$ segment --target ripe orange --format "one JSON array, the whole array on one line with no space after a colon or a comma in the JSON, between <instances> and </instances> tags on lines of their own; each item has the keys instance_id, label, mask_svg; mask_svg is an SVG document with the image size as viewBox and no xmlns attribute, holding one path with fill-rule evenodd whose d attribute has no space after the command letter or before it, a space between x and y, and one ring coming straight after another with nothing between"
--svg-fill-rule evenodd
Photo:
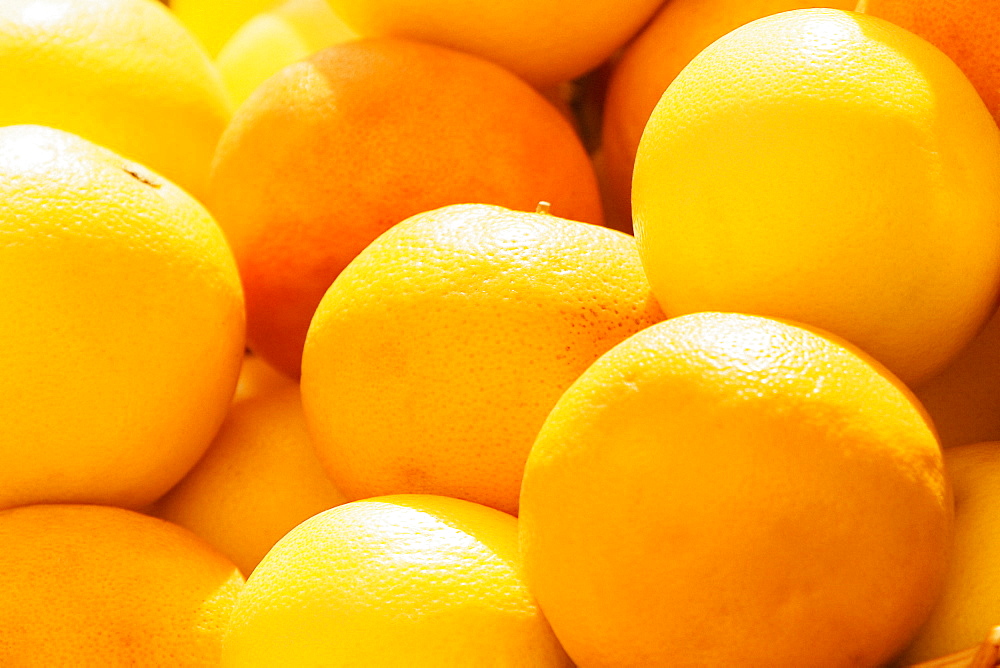
<instances>
[{"instance_id":1,"label":"ripe orange","mask_svg":"<svg viewBox=\"0 0 1000 668\"><path fill-rule=\"evenodd\" d=\"M288 375L299 376L302 347L312 314L327 288L344 266L380 233L408 216L449 204L475 202L532 210L539 200L550 201L556 214L592 222L601 222L599 195L590 161L570 123L536 91L500 67L477 58L439 47L400 40L361 40L330 47L271 76L240 108L221 139L212 171L210 206L233 246L246 290L249 347Z\"/></svg>"},{"instance_id":2,"label":"ripe orange","mask_svg":"<svg viewBox=\"0 0 1000 668\"><path fill-rule=\"evenodd\" d=\"M601 154L604 161L608 196L606 202L608 216L631 220L631 180L637 150L643 130L656 104L668 86L682 69L699 53L717 39L737 28L756 19L794 9L821 6L853 10L857 0L700 0L672 0L664 5L653 19L625 49L613 68L604 100L601 147Z\"/></svg>"},{"instance_id":3,"label":"ripe orange","mask_svg":"<svg viewBox=\"0 0 1000 668\"><path fill-rule=\"evenodd\" d=\"M236 265L220 229L199 202L155 173L69 133L37 126L0 127L0 293L0 351L0 507L43 502L103 503L139 508L161 496L190 469L206 449L224 417L235 386L244 349L244 317L242 295Z\"/></svg>"},{"instance_id":4,"label":"ripe orange","mask_svg":"<svg viewBox=\"0 0 1000 668\"><path fill-rule=\"evenodd\" d=\"M501 2L458 0L328 0L333 10L361 35L401 37L436 44L474 54L502 65L538 88L545 88L577 77L595 68L637 32L664 0L635 0L625 3L615 3L608 0L576 0L571 5L555 0L508 0Z\"/></svg>"},{"instance_id":5,"label":"ripe orange","mask_svg":"<svg viewBox=\"0 0 1000 668\"><path fill-rule=\"evenodd\" d=\"M319 514L290 531L265 557L241 593L223 641L223 667L230 668L289 666L405 666L414 668L448 666L571 666L524 583L517 551L517 520L491 508L451 498L422 495L399 495L352 502Z\"/></svg>"},{"instance_id":6,"label":"ripe orange","mask_svg":"<svg viewBox=\"0 0 1000 668\"><path fill-rule=\"evenodd\" d=\"M866 0L866 11L872 15L887 19L925 38L946 53L963 71L974 85L996 120L1000 124L1000 0Z\"/></svg>"},{"instance_id":7,"label":"ripe orange","mask_svg":"<svg viewBox=\"0 0 1000 668\"><path fill-rule=\"evenodd\" d=\"M915 389L916 394L933 420L943 446L948 447L987 441L1000 440L1000 313L995 313L985 327L959 355L939 374Z\"/></svg>"},{"instance_id":8,"label":"ripe orange","mask_svg":"<svg viewBox=\"0 0 1000 668\"><path fill-rule=\"evenodd\" d=\"M943 582L951 536L952 500L935 434L909 391L883 367L844 342L794 323L734 314L704 313L674 318L637 333L597 360L563 395L542 427L527 462L521 498L520 537L528 584L567 651L579 665L734 666L881 666L904 648L929 613Z\"/></svg>"},{"instance_id":9,"label":"ripe orange","mask_svg":"<svg viewBox=\"0 0 1000 668\"><path fill-rule=\"evenodd\" d=\"M761 314L809 323L842 336L873 355L909 384L916 385L943 369L983 326L995 306L1000 279L1000 132L968 80L946 55L922 39L880 18L832 9L802 9L759 19L728 34L700 53L670 85L651 116L638 151L633 183L634 221L644 264L654 292L667 312L678 314L712 310Z\"/></svg>"},{"instance_id":10,"label":"ripe orange","mask_svg":"<svg viewBox=\"0 0 1000 668\"><path fill-rule=\"evenodd\" d=\"M115 507L78 505L38 505L0 511L0 586L5 602L0 608L0 664L7 666L218 666L223 633L244 580L234 565L188 531L158 519Z\"/></svg>"},{"instance_id":11,"label":"ripe orange","mask_svg":"<svg viewBox=\"0 0 1000 668\"><path fill-rule=\"evenodd\" d=\"M430 493L458 497L515 513L523 466L535 434L561 393L593 360L616 343L663 317L651 296L632 237L610 229L546 215L483 205L455 205L413 216L379 237L344 270L324 297L310 328L303 360L302 392L308 427L330 477L350 499L397 493Z\"/></svg>"},{"instance_id":12,"label":"ripe orange","mask_svg":"<svg viewBox=\"0 0 1000 668\"><path fill-rule=\"evenodd\" d=\"M190 529L232 560L248 576L263 556L284 534L308 517L347 501L324 473L307 432L298 384L273 370L273 376L280 376L280 385L261 389L256 395L235 400L226 419L205 455L184 479L155 504L152 514ZM251 356L245 364L241 379L244 388L260 375L260 359Z\"/></svg>"},{"instance_id":13,"label":"ripe orange","mask_svg":"<svg viewBox=\"0 0 1000 668\"><path fill-rule=\"evenodd\" d=\"M200 45L164 6L151 0L5 0L0 3L0 81L0 125L35 124L60 128L109 148L156 171L199 198L204 196L214 148L230 116L230 106L220 75Z\"/></svg>"}]
</instances>

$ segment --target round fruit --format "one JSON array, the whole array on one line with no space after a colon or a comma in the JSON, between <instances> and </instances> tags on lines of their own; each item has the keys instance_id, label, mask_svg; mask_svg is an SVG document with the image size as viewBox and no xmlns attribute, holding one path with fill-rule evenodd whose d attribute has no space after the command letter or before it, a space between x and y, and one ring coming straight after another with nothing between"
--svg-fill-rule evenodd
<instances>
[{"instance_id":1,"label":"round fruit","mask_svg":"<svg viewBox=\"0 0 1000 668\"><path fill-rule=\"evenodd\" d=\"M906 382L914 385L940 371L975 335L994 309L1000 277L1000 132L970 83L952 61L929 43L886 21L861 14L827 9L804 9L762 18L730 33L700 53L670 85L653 113L639 147L633 182L634 221L646 272L664 311L677 314L711 310L757 314L803 321L844 337L878 359Z\"/></svg>"},{"instance_id":2,"label":"round fruit","mask_svg":"<svg viewBox=\"0 0 1000 668\"><path fill-rule=\"evenodd\" d=\"M299 377L303 344L315 308L339 271L379 234L409 216L446 205L473 202L533 210L539 200L550 201L556 214L591 222L601 222L599 194L590 161L570 123L536 91L500 67L477 58L439 47L400 40L361 40L329 47L306 60L288 66L266 81L239 109L219 145L212 176L210 207L232 243L246 289L249 347L288 375Z\"/></svg>"},{"instance_id":3,"label":"round fruit","mask_svg":"<svg viewBox=\"0 0 1000 668\"><path fill-rule=\"evenodd\" d=\"M302 393L309 428L330 477L350 499L397 493L431 493L468 499L515 514L524 462L539 427L560 395L594 359L620 341L663 317L650 293L632 236L603 227L485 205L454 205L412 217L380 236L347 267L323 298L310 328L303 360Z\"/></svg>"},{"instance_id":4,"label":"round fruit","mask_svg":"<svg viewBox=\"0 0 1000 668\"><path fill-rule=\"evenodd\" d=\"M171 10L201 43L211 56L216 56L233 34L245 23L260 13L267 11L280 4L282 0L170 0L169 5Z\"/></svg>"},{"instance_id":5,"label":"round fruit","mask_svg":"<svg viewBox=\"0 0 1000 668\"><path fill-rule=\"evenodd\" d=\"M237 379L244 348L244 318L242 294L235 262L217 225L198 202L159 175L74 135L37 125L0 127L0 266L0 323L0 397L0 507L43 502L103 503L138 508L161 496L191 468L207 447L225 416Z\"/></svg>"},{"instance_id":6,"label":"round fruit","mask_svg":"<svg viewBox=\"0 0 1000 668\"><path fill-rule=\"evenodd\" d=\"M0 586L5 600L0 609L0 665L18 666L217 666L220 661L223 631L245 581L234 565L188 531L164 521L120 508L82 505L38 505L0 511Z\"/></svg>"},{"instance_id":7,"label":"round fruit","mask_svg":"<svg viewBox=\"0 0 1000 668\"><path fill-rule=\"evenodd\" d=\"M1000 513L1000 442L983 442L947 448L944 452L945 463L954 492L955 520L953 549L943 591L931 615L900 660L900 665L908 665L933 659L969 648L980 643L1000 617L1000 574L997 567L997 556L1000 552L1000 531L996 519Z\"/></svg>"},{"instance_id":8,"label":"round fruit","mask_svg":"<svg viewBox=\"0 0 1000 668\"><path fill-rule=\"evenodd\" d=\"M884 18L925 38L946 53L965 73L976 88L996 120L1000 123L1000 0L866 0L866 11L871 15Z\"/></svg>"},{"instance_id":9,"label":"round fruit","mask_svg":"<svg viewBox=\"0 0 1000 668\"><path fill-rule=\"evenodd\" d=\"M571 665L523 582L517 551L517 520L493 509L452 498L405 494L348 503L306 520L279 541L250 577L238 601L223 641L223 664L226 668L285 665L362 666L567 666Z\"/></svg>"},{"instance_id":10,"label":"round fruit","mask_svg":"<svg viewBox=\"0 0 1000 668\"><path fill-rule=\"evenodd\" d=\"M634 335L597 360L562 396L543 426L527 461L521 497L520 536L528 584L568 653L580 665L736 666L881 666L903 649L928 615L943 582L951 536L952 502L937 440L926 418L904 386L873 360L819 330L766 318L734 314L704 313L673 318Z\"/></svg>"},{"instance_id":11,"label":"round fruit","mask_svg":"<svg viewBox=\"0 0 1000 668\"><path fill-rule=\"evenodd\" d=\"M579 76L596 67L633 36L662 4L662 0L635 0L625 3L614 3L607 0L575 0L570 9L565 3L556 1L507 0L503 2L471 2L463 0L328 0L333 10L361 35L401 37L439 45L474 54L500 64L541 89Z\"/></svg>"},{"instance_id":12,"label":"round fruit","mask_svg":"<svg viewBox=\"0 0 1000 668\"><path fill-rule=\"evenodd\" d=\"M89 0L71 3L64 0L4 0L0 5L0 92L4 101L0 108L0 125L35 124L63 129L109 148L156 171L199 198L204 195L214 148L230 116L229 102L219 74L199 44L166 8L154 0Z\"/></svg>"},{"instance_id":13,"label":"round fruit","mask_svg":"<svg viewBox=\"0 0 1000 668\"><path fill-rule=\"evenodd\" d=\"M347 501L324 473L307 432L298 384L275 371L281 377L280 386L263 390L256 396L235 400L226 419L208 450L189 474L154 505L152 514L190 529L232 560L244 574L250 574L264 555L284 534L309 517ZM245 365L245 375L259 375L259 370Z\"/></svg>"},{"instance_id":14,"label":"round fruit","mask_svg":"<svg viewBox=\"0 0 1000 668\"><path fill-rule=\"evenodd\" d=\"M681 70L699 53L717 39L737 28L756 19L793 9L822 6L853 10L857 0L829 0L823 3L812 0L672 0L665 4L653 19L625 49L613 69L604 101L601 145L606 168L608 194L607 215L618 213L620 218L631 219L631 180L637 150L643 130L654 108L665 90Z\"/></svg>"}]
</instances>

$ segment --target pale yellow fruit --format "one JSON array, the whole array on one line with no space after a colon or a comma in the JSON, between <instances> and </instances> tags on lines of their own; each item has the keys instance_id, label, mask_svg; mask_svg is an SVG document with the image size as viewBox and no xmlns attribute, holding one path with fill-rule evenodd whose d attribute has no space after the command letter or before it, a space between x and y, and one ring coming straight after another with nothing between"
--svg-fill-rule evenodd
<instances>
[{"instance_id":1,"label":"pale yellow fruit","mask_svg":"<svg viewBox=\"0 0 1000 668\"><path fill-rule=\"evenodd\" d=\"M0 125L37 124L66 130L113 150L156 171L199 198L203 196L216 143L229 120L230 104L219 73L203 49L169 10L154 0L4 0L0 5Z\"/></svg>"},{"instance_id":2,"label":"pale yellow fruit","mask_svg":"<svg viewBox=\"0 0 1000 668\"><path fill-rule=\"evenodd\" d=\"M441 496L399 494L348 503L309 518L282 538L255 570L239 598L223 641L224 668L323 666L327 668L367 666L382 668L438 668L445 666L565 667L571 665L523 581L517 545L517 520L508 514L474 503Z\"/></svg>"},{"instance_id":3,"label":"pale yellow fruit","mask_svg":"<svg viewBox=\"0 0 1000 668\"><path fill-rule=\"evenodd\" d=\"M302 59L325 47L357 38L356 34L335 15L325 0L288 0L282 4L249 20L228 40L215 59L233 103L238 106L265 80L285 66Z\"/></svg>"},{"instance_id":4,"label":"pale yellow fruit","mask_svg":"<svg viewBox=\"0 0 1000 668\"><path fill-rule=\"evenodd\" d=\"M283 0L170 0L170 8L200 41L213 58L230 38L243 24L254 16L278 5Z\"/></svg>"},{"instance_id":5,"label":"pale yellow fruit","mask_svg":"<svg viewBox=\"0 0 1000 668\"><path fill-rule=\"evenodd\" d=\"M710 310L760 314L808 323L842 336L875 357L906 382L915 385L944 368L982 327L995 305L1000 274L1000 132L972 84L947 56L924 40L884 20L862 14L831 9L801 9L760 19L726 34L693 59L666 90L643 132L634 172L632 205L637 236L650 283L665 312L679 314Z\"/></svg>"},{"instance_id":6,"label":"pale yellow fruit","mask_svg":"<svg viewBox=\"0 0 1000 668\"><path fill-rule=\"evenodd\" d=\"M1000 620L1000 506L1000 441L968 444L949 448L944 451L945 466L954 492L955 514L954 539L951 558L942 594L929 618L901 659L899 664L906 665L936 658L977 645Z\"/></svg>"},{"instance_id":7,"label":"pale yellow fruit","mask_svg":"<svg viewBox=\"0 0 1000 668\"><path fill-rule=\"evenodd\" d=\"M244 316L242 292L236 265L219 227L199 202L156 173L69 133L37 126L9 126L0 131L0 347L0 507L43 502L99 503L139 508L161 496L186 474L207 448L227 412L244 352Z\"/></svg>"}]
</instances>

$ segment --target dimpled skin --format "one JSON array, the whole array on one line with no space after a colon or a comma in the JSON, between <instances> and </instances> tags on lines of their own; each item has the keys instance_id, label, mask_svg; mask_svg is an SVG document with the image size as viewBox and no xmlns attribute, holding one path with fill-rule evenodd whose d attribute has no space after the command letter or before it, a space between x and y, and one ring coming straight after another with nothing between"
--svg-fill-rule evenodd
<instances>
[{"instance_id":1,"label":"dimpled skin","mask_svg":"<svg viewBox=\"0 0 1000 668\"><path fill-rule=\"evenodd\" d=\"M182 666L211 668L220 664L223 631L245 581L233 564L188 531L164 521L121 508L81 505L38 505L0 511L0 585L5 601L0 608L0 664L7 666Z\"/></svg>"},{"instance_id":2,"label":"dimpled skin","mask_svg":"<svg viewBox=\"0 0 1000 668\"><path fill-rule=\"evenodd\" d=\"M35 126L12 126L0 130L0 299L0 423L0 507L43 502L103 503L139 508L159 497L181 478L205 451L226 413L237 380L244 349L244 312L237 268L220 230L199 202L158 175L107 150L62 131Z\"/></svg>"},{"instance_id":3,"label":"dimpled skin","mask_svg":"<svg viewBox=\"0 0 1000 668\"><path fill-rule=\"evenodd\" d=\"M903 385L870 358L817 330L767 318L721 313L702 313L673 318L633 335L596 361L561 398L540 432L527 463L521 499L520 538L528 584L571 658L580 666L878 666L900 652L929 613L943 581L951 537L952 501L938 443L926 418Z\"/></svg>"},{"instance_id":4,"label":"dimpled skin","mask_svg":"<svg viewBox=\"0 0 1000 668\"><path fill-rule=\"evenodd\" d=\"M4 0L0 5L0 88L5 103L0 108L0 126L29 123L59 128L84 137L151 168L199 198L204 197L214 148L230 116L229 102L219 74L199 44L164 6L154 0Z\"/></svg>"},{"instance_id":5,"label":"dimpled skin","mask_svg":"<svg viewBox=\"0 0 1000 668\"><path fill-rule=\"evenodd\" d=\"M441 45L477 55L504 66L538 88L543 88L575 78L596 67L633 36L662 4L662 0L631 0L625 3L615 3L608 0L574 0L571 11L566 11L565 3L554 0L507 0L503 2L464 0L327 0L333 10L361 35L402 37Z\"/></svg>"},{"instance_id":6,"label":"dimpled skin","mask_svg":"<svg viewBox=\"0 0 1000 668\"><path fill-rule=\"evenodd\" d=\"M996 120L1000 123L1000 0L867 0L867 13L886 19L923 37L945 52L963 71L974 85Z\"/></svg>"},{"instance_id":7,"label":"dimpled skin","mask_svg":"<svg viewBox=\"0 0 1000 668\"><path fill-rule=\"evenodd\" d=\"M291 377L299 377L302 350L311 317L327 288L347 263L379 234L407 217L446 205L473 202L533 210L540 200L551 202L553 214L594 223L603 221L592 164L572 126L547 100L514 75L488 61L440 47L395 39L375 39L332 46L283 69L261 85L239 109L220 141L211 176L209 206L233 246L246 291L249 347Z\"/></svg>"},{"instance_id":8,"label":"dimpled skin","mask_svg":"<svg viewBox=\"0 0 1000 668\"><path fill-rule=\"evenodd\" d=\"M311 517L282 538L261 562L242 591L223 641L223 668L322 666L434 667L438 666L565 667L572 666L523 582L517 549L517 519L493 509L456 499L426 495L394 495L349 503Z\"/></svg>"},{"instance_id":9,"label":"dimpled skin","mask_svg":"<svg viewBox=\"0 0 1000 668\"><path fill-rule=\"evenodd\" d=\"M545 215L482 205L456 205L414 216L378 238L341 274L323 299L310 328L303 361L302 390L307 423L328 473L350 499L397 493L431 493L468 499L515 514L524 461L537 431L562 392L598 356L629 335L663 318L644 278L633 238L615 230Z\"/></svg>"},{"instance_id":10,"label":"dimpled skin","mask_svg":"<svg viewBox=\"0 0 1000 668\"><path fill-rule=\"evenodd\" d=\"M918 384L943 368L982 327L995 304L1000 268L1000 132L968 80L945 55L925 41L879 18L829 9L803 9L763 18L728 34L697 56L672 83L655 109L639 146L633 182L633 214L644 265L660 304L671 313L720 310L784 317L816 325L846 338L880 360L907 383Z\"/></svg>"}]
</instances>

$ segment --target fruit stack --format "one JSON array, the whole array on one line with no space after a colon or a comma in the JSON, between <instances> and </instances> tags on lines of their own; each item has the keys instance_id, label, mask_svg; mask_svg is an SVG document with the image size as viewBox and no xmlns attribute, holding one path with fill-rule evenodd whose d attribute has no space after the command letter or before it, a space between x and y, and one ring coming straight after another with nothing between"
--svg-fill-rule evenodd
<instances>
[{"instance_id":1,"label":"fruit stack","mask_svg":"<svg viewBox=\"0 0 1000 668\"><path fill-rule=\"evenodd\" d=\"M0 553L0 666L71 666L907 666L986 668L1000 658L1000 153L1000 0L611 0L463 2L422 0L3 0L0 4Z\"/></svg>"}]
</instances>

